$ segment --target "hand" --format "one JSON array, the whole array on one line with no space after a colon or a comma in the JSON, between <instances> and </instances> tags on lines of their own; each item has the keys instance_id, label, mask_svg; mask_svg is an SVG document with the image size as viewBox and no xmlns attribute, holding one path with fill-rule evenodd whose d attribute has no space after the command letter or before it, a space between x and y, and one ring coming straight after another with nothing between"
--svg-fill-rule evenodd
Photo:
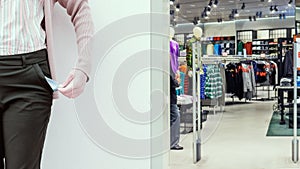
<instances>
[{"instance_id":1,"label":"hand","mask_svg":"<svg viewBox=\"0 0 300 169\"><path fill-rule=\"evenodd\" d=\"M82 71L74 69L74 70L71 71L66 80L58 89L58 91L64 95L69 98L75 98L81 94L84 90L86 84L87 78L86 73L85 75Z\"/></svg>"}]
</instances>

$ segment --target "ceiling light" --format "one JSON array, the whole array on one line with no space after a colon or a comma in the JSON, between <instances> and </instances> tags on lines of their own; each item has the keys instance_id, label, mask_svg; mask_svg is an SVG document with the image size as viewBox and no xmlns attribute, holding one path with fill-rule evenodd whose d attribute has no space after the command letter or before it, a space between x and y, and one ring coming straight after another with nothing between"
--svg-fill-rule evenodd
<instances>
[{"instance_id":1,"label":"ceiling light","mask_svg":"<svg viewBox=\"0 0 300 169\"><path fill-rule=\"evenodd\" d=\"M291 8L293 1L294 0L290 0L288 3L288 7L289 5Z\"/></svg>"},{"instance_id":2,"label":"ceiling light","mask_svg":"<svg viewBox=\"0 0 300 169\"><path fill-rule=\"evenodd\" d=\"M207 14L204 14L204 18L206 19L210 19L209 18Z\"/></svg>"},{"instance_id":3,"label":"ceiling light","mask_svg":"<svg viewBox=\"0 0 300 169\"><path fill-rule=\"evenodd\" d=\"M174 10L170 10L170 15L174 15Z\"/></svg>"},{"instance_id":4,"label":"ceiling light","mask_svg":"<svg viewBox=\"0 0 300 169\"><path fill-rule=\"evenodd\" d=\"M272 0L268 0L268 2L272 2Z\"/></svg>"},{"instance_id":5,"label":"ceiling light","mask_svg":"<svg viewBox=\"0 0 300 169\"><path fill-rule=\"evenodd\" d=\"M179 12L180 10L180 4L177 4L176 7L176 11Z\"/></svg>"},{"instance_id":6,"label":"ceiling light","mask_svg":"<svg viewBox=\"0 0 300 169\"><path fill-rule=\"evenodd\" d=\"M244 10L245 8L245 3L243 3L241 9Z\"/></svg>"},{"instance_id":7,"label":"ceiling light","mask_svg":"<svg viewBox=\"0 0 300 169\"><path fill-rule=\"evenodd\" d=\"M218 4L218 0L215 0L213 6L215 8L216 8Z\"/></svg>"},{"instance_id":8,"label":"ceiling light","mask_svg":"<svg viewBox=\"0 0 300 169\"><path fill-rule=\"evenodd\" d=\"M190 4L190 7L195 7L197 5L193 4Z\"/></svg>"},{"instance_id":9,"label":"ceiling light","mask_svg":"<svg viewBox=\"0 0 300 169\"><path fill-rule=\"evenodd\" d=\"M270 12L273 13L274 13L274 9L273 6L270 6Z\"/></svg>"},{"instance_id":10,"label":"ceiling light","mask_svg":"<svg viewBox=\"0 0 300 169\"><path fill-rule=\"evenodd\" d=\"M212 8L208 7L206 9L206 14L209 15L211 14L211 9Z\"/></svg>"},{"instance_id":11,"label":"ceiling light","mask_svg":"<svg viewBox=\"0 0 300 169\"><path fill-rule=\"evenodd\" d=\"M236 8L234 11L234 15L235 17L239 17L239 14Z\"/></svg>"},{"instance_id":12,"label":"ceiling light","mask_svg":"<svg viewBox=\"0 0 300 169\"><path fill-rule=\"evenodd\" d=\"M174 5L174 1L176 0L170 0L170 5Z\"/></svg>"},{"instance_id":13,"label":"ceiling light","mask_svg":"<svg viewBox=\"0 0 300 169\"><path fill-rule=\"evenodd\" d=\"M198 23L197 17L194 17L193 24L195 25L199 24Z\"/></svg>"},{"instance_id":14,"label":"ceiling light","mask_svg":"<svg viewBox=\"0 0 300 169\"><path fill-rule=\"evenodd\" d=\"M207 5L210 7L211 7L213 3L212 0L210 0L209 4Z\"/></svg>"}]
</instances>

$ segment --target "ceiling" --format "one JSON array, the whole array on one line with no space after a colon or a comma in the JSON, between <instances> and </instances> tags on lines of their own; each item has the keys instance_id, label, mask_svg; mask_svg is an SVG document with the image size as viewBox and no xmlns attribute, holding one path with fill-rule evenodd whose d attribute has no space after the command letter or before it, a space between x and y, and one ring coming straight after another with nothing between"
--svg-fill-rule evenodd
<instances>
[{"instance_id":1,"label":"ceiling","mask_svg":"<svg viewBox=\"0 0 300 169\"><path fill-rule=\"evenodd\" d=\"M217 22L219 18L223 21L246 19L249 19L250 15L253 21L255 15L255 18L277 17L285 15L285 17L291 16L295 16L294 0L272 0L269 2L271 0L175 0L174 5L170 5L170 13L174 12L174 14L171 14L171 24L192 23L196 19L202 23L213 22ZM204 18L202 14L203 14L204 8L207 7L210 1L213 3L218 2L217 7L211 7L211 12L208 16L208 18ZM230 19L229 16L232 12L233 9L236 9L239 16ZM278 11L273 12L269 11L271 6L277 6ZM175 10L178 3L180 6L180 11L178 12ZM246 8L241 9L244 3ZM291 6L288 6L289 2L291 2ZM256 15L260 13L262 15Z\"/></svg>"}]
</instances>

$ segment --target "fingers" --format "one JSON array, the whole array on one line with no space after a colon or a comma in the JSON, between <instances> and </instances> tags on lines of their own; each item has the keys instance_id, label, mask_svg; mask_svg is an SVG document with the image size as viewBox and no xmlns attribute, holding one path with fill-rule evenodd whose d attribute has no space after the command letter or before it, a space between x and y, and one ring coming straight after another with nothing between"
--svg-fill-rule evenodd
<instances>
[{"instance_id":1,"label":"fingers","mask_svg":"<svg viewBox=\"0 0 300 169\"><path fill-rule=\"evenodd\" d=\"M74 78L74 74L72 73L70 73L67 78L66 81L60 86L64 87L70 84L70 83Z\"/></svg>"},{"instance_id":2,"label":"fingers","mask_svg":"<svg viewBox=\"0 0 300 169\"><path fill-rule=\"evenodd\" d=\"M69 98L75 98L79 96L83 91L84 90L84 86L80 86L79 88L74 88L73 83L69 83L69 85L68 85L63 88L60 88L57 90L65 96Z\"/></svg>"}]
</instances>

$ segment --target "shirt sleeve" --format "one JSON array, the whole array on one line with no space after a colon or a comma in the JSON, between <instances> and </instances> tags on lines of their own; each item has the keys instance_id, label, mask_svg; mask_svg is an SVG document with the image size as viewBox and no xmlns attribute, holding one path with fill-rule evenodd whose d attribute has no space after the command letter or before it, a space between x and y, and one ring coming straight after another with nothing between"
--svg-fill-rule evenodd
<instances>
[{"instance_id":1,"label":"shirt sleeve","mask_svg":"<svg viewBox=\"0 0 300 169\"><path fill-rule=\"evenodd\" d=\"M91 46L90 42L94 33L94 26L91 15L90 11L90 7L88 5L88 1L86 0L55 0L55 2L59 2L59 4L67 10L68 15L72 16L71 17L71 21L73 24L75 31L77 40L78 54L78 58L75 69L77 69L85 73L89 79L89 75L91 67Z\"/></svg>"}]
</instances>

